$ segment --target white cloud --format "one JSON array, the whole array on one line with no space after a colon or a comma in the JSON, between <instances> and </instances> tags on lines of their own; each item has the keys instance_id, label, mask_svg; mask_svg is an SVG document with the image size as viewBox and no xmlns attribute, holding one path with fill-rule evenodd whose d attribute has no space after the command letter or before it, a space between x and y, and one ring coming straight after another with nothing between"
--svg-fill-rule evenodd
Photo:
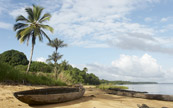
<instances>
[{"instance_id":1,"label":"white cloud","mask_svg":"<svg viewBox=\"0 0 173 108\"><path fill-rule=\"evenodd\" d=\"M162 70L160 65L158 65L156 59L152 58L150 55L146 54L145 54L141 57L134 56L122 55L119 57L121 58L112 62L112 66L116 68L120 71L121 74L124 74L128 76L139 77L158 77L162 76Z\"/></svg>"},{"instance_id":2,"label":"white cloud","mask_svg":"<svg viewBox=\"0 0 173 108\"><path fill-rule=\"evenodd\" d=\"M36 58L36 61L42 62L46 62L46 58L42 57L38 57L40 58Z\"/></svg>"},{"instance_id":3,"label":"white cloud","mask_svg":"<svg viewBox=\"0 0 173 108\"><path fill-rule=\"evenodd\" d=\"M147 16L144 20L147 22L151 22L152 20L152 18L148 17Z\"/></svg>"},{"instance_id":4,"label":"white cloud","mask_svg":"<svg viewBox=\"0 0 173 108\"><path fill-rule=\"evenodd\" d=\"M105 65L96 63L92 64L87 64L86 67L88 68L89 72L89 73L93 73L97 75L101 79L113 80L138 81L148 81L167 82L173 82L173 78L171 74L173 73L173 69L167 70L163 69L161 65L158 64L156 59L155 59L151 56L147 54L142 55L144 56L139 57L137 56L121 55L119 59L112 61L111 65Z\"/></svg>"},{"instance_id":5,"label":"white cloud","mask_svg":"<svg viewBox=\"0 0 173 108\"><path fill-rule=\"evenodd\" d=\"M37 0L37 2L33 1L37 4L41 4L45 8L44 12L50 12L52 15L52 19L47 23L55 28L55 34L53 35L61 36L72 45L77 46L88 48L98 48L118 47L124 49L133 50L137 50L166 53L169 54L173 54L173 49L172 44L173 42L171 38L166 39L155 35L159 32L154 28L150 27L146 25L132 22L128 17L134 10L139 9L144 9L154 3L160 2L160 0L123 0L119 1L111 0L82 0L52 0L52 2L44 0ZM16 8L17 6L9 14L14 17L20 14L26 14L23 8ZM149 21L153 20L149 17L145 17L145 21ZM166 31L166 27L159 31L162 33ZM27 4L24 4L24 7L27 7Z\"/></svg>"},{"instance_id":6,"label":"white cloud","mask_svg":"<svg viewBox=\"0 0 173 108\"><path fill-rule=\"evenodd\" d=\"M0 0L0 15L3 16L2 12L3 13L6 13L7 9L9 5L8 5L10 2L10 0Z\"/></svg>"},{"instance_id":7,"label":"white cloud","mask_svg":"<svg viewBox=\"0 0 173 108\"><path fill-rule=\"evenodd\" d=\"M173 38L163 38L150 35L141 33L125 33L127 34L123 34L120 36L115 37L114 39L108 40L108 42L110 45L111 46L119 47L120 48L130 50L138 50L154 52L158 52L168 54L173 54Z\"/></svg>"},{"instance_id":8,"label":"white cloud","mask_svg":"<svg viewBox=\"0 0 173 108\"><path fill-rule=\"evenodd\" d=\"M10 12L8 13L14 18L15 18L20 15L22 15L26 17L27 15L26 11L25 10L26 7L23 7L15 10L13 10Z\"/></svg>"},{"instance_id":9,"label":"white cloud","mask_svg":"<svg viewBox=\"0 0 173 108\"><path fill-rule=\"evenodd\" d=\"M55 9L59 7L59 11L54 11L52 15L52 18L49 23L51 25L55 28L56 33L69 38L79 38L86 37L91 34L94 34L98 32L103 32L105 34L109 32L117 29L125 31L124 28L118 28L119 24L123 26L124 22L128 21L128 18L125 16L135 9L139 7L138 3L143 4L154 2L158 2L158 0L151 0L147 1L139 0L120 0L122 1L108 0L104 1L96 0L74 1L76 2L69 0L68 1L64 0L61 4L63 6L59 6L60 3L57 3L57 6L54 6ZM130 23L128 28L131 29L136 28L136 26L140 26L141 25L134 23L135 24ZM142 32L144 30L142 29L137 29ZM40 4L45 4L44 1ZM46 7L47 10L50 7ZM106 32L104 32L106 30L110 30ZM111 34L115 36L115 33Z\"/></svg>"},{"instance_id":10,"label":"white cloud","mask_svg":"<svg viewBox=\"0 0 173 108\"><path fill-rule=\"evenodd\" d=\"M3 29L9 29L7 30L12 29L12 24L7 23L3 22L0 22L0 28Z\"/></svg>"},{"instance_id":11,"label":"white cloud","mask_svg":"<svg viewBox=\"0 0 173 108\"><path fill-rule=\"evenodd\" d=\"M84 41L80 40L79 41L75 41L69 45L72 46L78 46L86 48L108 48L109 46L109 45L101 43L99 43L95 41Z\"/></svg>"},{"instance_id":12,"label":"white cloud","mask_svg":"<svg viewBox=\"0 0 173 108\"><path fill-rule=\"evenodd\" d=\"M163 18L159 21L164 22L168 21L168 18Z\"/></svg>"},{"instance_id":13,"label":"white cloud","mask_svg":"<svg viewBox=\"0 0 173 108\"><path fill-rule=\"evenodd\" d=\"M129 14L136 9L147 8L148 4L160 2L160 0L149 0L145 1L141 0L124 0L118 1L110 0L104 1L96 0L74 1L69 0L67 1L65 0L60 2L54 8L49 10L54 10L52 14L52 18L49 23L49 24L55 28L55 33L61 36L64 36L66 40L76 46L93 48L98 47L118 47L123 49L138 50L158 52L162 52L172 54L173 52L171 51L173 48L166 47L166 46L158 41L156 40L165 40L155 35L157 31L153 28L148 27L148 26L136 23L131 23L127 16ZM151 18L148 17L144 20L151 21ZM45 1L39 1L44 4ZM46 9L50 9L47 6ZM55 11L56 8L59 11ZM143 5L138 6L142 3Z\"/></svg>"}]
</instances>

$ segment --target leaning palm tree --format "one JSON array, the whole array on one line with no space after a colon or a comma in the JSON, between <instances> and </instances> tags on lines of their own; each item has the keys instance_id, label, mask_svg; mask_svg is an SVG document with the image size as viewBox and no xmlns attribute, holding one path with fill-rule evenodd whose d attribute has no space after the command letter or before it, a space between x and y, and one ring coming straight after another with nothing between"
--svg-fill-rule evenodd
<instances>
[{"instance_id":1,"label":"leaning palm tree","mask_svg":"<svg viewBox=\"0 0 173 108\"><path fill-rule=\"evenodd\" d=\"M55 74L55 75L56 80L59 73L57 72L57 68L58 64L57 61L62 58L63 55L58 54L60 53L53 52L53 54L48 56L47 62L48 61L54 61L55 70L54 68L55 72L54 70Z\"/></svg>"},{"instance_id":2,"label":"leaning palm tree","mask_svg":"<svg viewBox=\"0 0 173 108\"><path fill-rule=\"evenodd\" d=\"M58 50L58 48L62 48L67 46L68 45L63 43L65 42L57 38L55 38L55 39L49 42L48 45L55 48L56 54Z\"/></svg>"},{"instance_id":3,"label":"leaning palm tree","mask_svg":"<svg viewBox=\"0 0 173 108\"><path fill-rule=\"evenodd\" d=\"M37 36L41 42L42 41L44 36L45 37L50 41L50 40L48 36L43 30L43 29L46 30L50 30L48 31L53 32L53 28L48 25L44 25L43 22L48 21L51 17L52 16L48 13L45 13L42 17L41 15L44 8L41 8L43 7L33 5L33 8L29 8L31 7L25 9L28 15L28 17L26 18L22 15L21 15L16 18L16 22L19 22L14 25L14 30L18 32L17 33L16 36L18 40L22 43L26 41L27 41L27 46L31 37L32 41L32 46L30 58L29 63L27 68L26 73L28 73L32 59L34 48L34 47L36 40Z\"/></svg>"}]
</instances>

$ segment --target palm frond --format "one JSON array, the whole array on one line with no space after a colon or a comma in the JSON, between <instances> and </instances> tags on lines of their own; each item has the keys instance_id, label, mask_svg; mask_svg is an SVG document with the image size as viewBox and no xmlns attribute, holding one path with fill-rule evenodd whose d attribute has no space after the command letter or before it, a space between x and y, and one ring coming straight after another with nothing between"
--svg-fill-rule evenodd
<instances>
[{"instance_id":1,"label":"palm frond","mask_svg":"<svg viewBox=\"0 0 173 108\"><path fill-rule=\"evenodd\" d=\"M41 29L41 34L45 36L49 41L50 42L51 41L47 34L42 30Z\"/></svg>"},{"instance_id":2,"label":"palm frond","mask_svg":"<svg viewBox=\"0 0 173 108\"><path fill-rule=\"evenodd\" d=\"M17 29L21 29L28 26L28 24L20 23L16 23L18 24L15 24L13 28L15 32Z\"/></svg>"},{"instance_id":3,"label":"palm frond","mask_svg":"<svg viewBox=\"0 0 173 108\"><path fill-rule=\"evenodd\" d=\"M57 38L56 38L49 43L48 44L48 45L57 49L59 48L66 47L68 45L63 43L65 42Z\"/></svg>"},{"instance_id":4,"label":"palm frond","mask_svg":"<svg viewBox=\"0 0 173 108\"><path fill-rule=\"evenodd\" d=\"M28 19L32 22L34 22L34 16L32 8L27 8L25 9L28 14Z\"/></svg>"},{"instance_id":5,"label":"palm frond","mask_svg":"<svg viewBox=\"0 0 173 108\"><path fill-rule=\"evenodd\" d=\"M30 33L29 33L25 35L20 38L20 43L22 43L26 41L30 36Z\"/></svg>"},{"instance_id":6,"label":"palm frond","mask_svg":"<svg viewBox=\"0 0 173 108\"><path fill-rule=\"evenodd\" d=\"M37 21L40 17L41 13L44 8L41 8L43 7L33 5L33 9L34 19Z\"/></svg>"},{"instance_id":7,"label":"palm frond","mask_svg":"<svg viewBox=\"0 0 173 108\"><path fill-rule=\"evenodd\" d=\"M42 23L42 22L50 20L51 16L49 13L47 13L43 15L44 16L40 18L39 22Z\"/></svg>"},{"instance_id":8,"label":"palm frond","mask_svg":"<svg viewBox=\"0 0 173 108\"><path fill-rule=\"evenodd\" d=\"M46 30L48 30L53 33L54 29L48 25L46 25L40 24L40 27Z\"/></svg>"},{"instance_id":9,"label":"palm frond","mask_svg":"<svg viewBox=\"0 0 173 108\"><path fill-rule=\"evenodd\" d=\"M31 36L32 32L32 28L28 27L26 28L25 28L19 31L16 36L17 36L20 41L20 43L22 43L28 38L25 36Z\"/></svg>"},{"instance_id":10,"label":"palm frond","mask_svg":"<svg viewBox=\"0 0 173 108\"><path fill-rule=\"evenodd\" d=\"M31 36L28 36L27 39L27 47L29 44L29 40Z\"/></svg>"},{"instance_id":11,"label":"palm frond","mask_svg":"<svg viewBox=\"0 0 173 108\"><path fill-rule=\"evenodd\" d=\"M40 29L38 29L38 33L39 41L43 42L41 41L43 41L43 37Z\"/></svg>"},{"instance_id":12,"label":"palm frond","mask_svg":"<svg viewBox=\"0 0 173 108\"><path fill-rule=\"evenodd\" d=\"M54 61L56 64L58 60L62 58L63 55L58 54L60 53L53 52L53 54L48 56L47 62L48 61Z\"/></svg>"},{"instance_id":13,"label":"palm frond","mask_svg":"<svg viewBox=\"0 0 173 108\"><path fill-rule=\"evenodd\" d=\"M23 29L21 29L17 31L16 36L18 40L21 38L21 37L20 33L25 30Z\"/></svg>"},{"instance_id":14,"label":"palm frond","mask_svg":"<svg viewBox=\"0 0 173 108\"><path fill-rule=\"evenodd\" d=\"M16 18L16 22L19 21L31 22L27 19L22 15L21 15Z\"/></svg>"}]
</instances>

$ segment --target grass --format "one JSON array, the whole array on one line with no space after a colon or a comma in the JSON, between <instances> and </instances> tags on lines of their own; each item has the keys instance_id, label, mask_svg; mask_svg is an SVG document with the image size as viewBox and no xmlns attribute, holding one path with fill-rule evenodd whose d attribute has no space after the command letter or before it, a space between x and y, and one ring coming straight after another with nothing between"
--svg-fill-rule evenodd
<instances>
[{"instance_id":1,"label":"grass","mask_svg":"<svg viewBox=\"0 0 173 108\"><path fill-rule=\"evenodd\" d=\"M121 86L110 84L101 84L95 87L105 90L106 90L110 88L114 88L123 89L127 89L129 88L125 86Z\"/></svg>"},{"instance_id":2,"label":"grass","mask_svg":"<svg viewBox=\"0 0 173 108\"><path fill-rule=\"evenodd\" d=\"M9 82L22 84L24 82L26 83L24 84L40 85L56 86L62 86L67 85L59 80L56 80L53 78L49 76L41 75L35 75L30 73L26 74L25 73L25 72L20 71L7 64L0 63L0 82Z\"/></svg>"}]
</instances>

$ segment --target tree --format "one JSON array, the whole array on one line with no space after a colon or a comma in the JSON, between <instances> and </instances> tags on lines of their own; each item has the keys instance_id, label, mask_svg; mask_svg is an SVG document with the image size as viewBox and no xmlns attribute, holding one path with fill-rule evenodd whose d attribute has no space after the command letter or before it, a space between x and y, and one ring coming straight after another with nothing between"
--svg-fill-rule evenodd
<instances>
[{"instance_id":1,"label":"tree","mask_svg":"<svg viewBox=\"0 0 173 108\"><path fill-rule=\"evenodd\" d=\"M49 58L48 61L53 60L54 62L55 67L55 71L56 75L55 73L56 76L55 76L57 80L57 74L58 76L57 71L57 64L58 66L57 61L58 60L63 56L61 55L59 55L58 50L58 48L66 47L68 45L63 43L65 42L61 40L57 39L59 38L54 38L56 39L50 41L47 45L51 46L51 47L55 48L55 52L50 56L49 54ZM59 72L60 70L60 65L59 67Z\"/></svg>"},{"instance_id":2,"label":"tree","mask_svg":"<svg viewBox=\"0 0 173 108\"><path fill-rule=\"evenodd\" d=\"M25 54L22 52L20 52L16 50L10 50L3 52L0 56L0 62L9 64L13 66L20 65L25 65L29 62L28 61Z\"/></svg>"},{"instance_id":3,"label":"tree","mask_svg":"<svg viewBox=\"0 0 173 108\"><path fill-rule=\"evenodd\" d=\"M84 72L87 72L88 70L85 66L83 69Z\"/></svg>"},{"instance_id":4,"label":"tree","mask_svg":"<svg viewBox=\"0 0 173 108\"><path fill-rule=\"evenodd\" d=\"M50 46L54 48L55 48L56 54L58 50L58 48L62 48L67 46L68 45L63 43L65 42L57 38L55 38L55 39L50 41L48 44Z\"/></svg>"},{"instance_id":5,"label":"tree","mask_svg":"<svg viewBox=\"0 0 173 108\"><path fill-rule=\"evenodd\" d=\"M33 8L29 8L31 7L25 9L28 15L28 17L26 18L22 15L21 15L16 18L16 22L19 22L14 25L14 30L17 31L16 36L18 40L22 43L26 41L27 41L27 46L31 37L32 39L32 46L31 53L28 65L26 72L27 73L28 73L32 59L34 48L34 47L36 40L37 36L38 37L40 42L41 41L43 40L43 37L45 37L50 41L49 37L48 36L43 30L43 29L46 30L50 30L48 31L53 32L53 28L48 25L44 25L43 22L48 21L51 17L52 16L48 13L46 13L41 17L42 12L44 8L41 8L43 7L33 5Z\"/></svg>"},{"instance_id":6,"label":"tree","mask_svg":"<svg viewBox=\"0 0 173 108\"><path fill-rule=\"evenodd\" d=\"M57 71L57 65L58 67L57 61L62 58L63 55L61 55L58 53L55 52L51 55L49 55L47 61L54 61L55 72L55 76L56 80L59 73Z\"/></svg>"},{"instance_id":7,"label":"tree","mask_svg":"<svg viewBox=\"0 0 173 108\"><path fill-rule=\"evenodd\" d=\"M32 62L30 67L30 71L33 72L44 72L48 73L52 72L53 68L47 64L43 62L33 61Z\"/></svg>"},{"instance_id":8,"label":"tree","mask_svg":"<svg viewBox=\"0 0 173 108\"><path fill-rule=\"evenodd\" d=\"M63 70L68 70L69 65L68 62L69 61L63 60L60 65Z\"/></svg>"}]
</instances>

